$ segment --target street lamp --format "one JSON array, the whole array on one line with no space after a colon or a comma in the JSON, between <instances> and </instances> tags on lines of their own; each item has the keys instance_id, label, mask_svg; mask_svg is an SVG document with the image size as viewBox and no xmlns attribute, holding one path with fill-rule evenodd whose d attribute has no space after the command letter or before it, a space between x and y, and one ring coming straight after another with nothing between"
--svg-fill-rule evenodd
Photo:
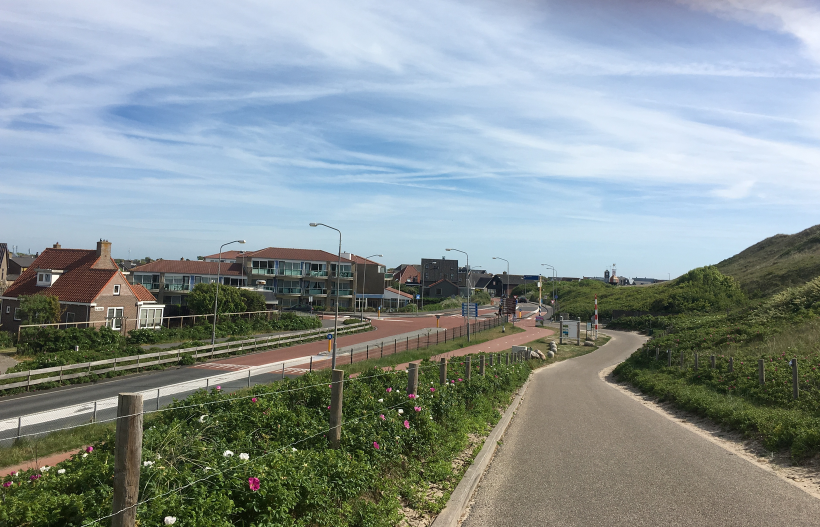
<instances>
[{"instance_id":1,"label":"street lamp","mask_svg":"<svg viewBox=\"0 0 820 527\"><path fill-rule=\"evenodd\" d=\"M540 264L546 267L552 269L553 273L552 288L552 296L551 300L552 310L552 318L555 319L555 315L557 307L557 302L555 302L556 298L555 291L556 286L555 284L556 272L555 268L551 265L547 264Z\"/></svg>"},{"instance_id":2,"label":"street lamp","mask_svg":"<svg viewBox=\"0 0 820 527\"><path fill-rule=\"evenodd\" d=\"M468 307L467 314L467 332L468 342L470 342L470 325L469 321L470 299L470 293L469 274L465 273L467 281L467 303ZM459 252L466 255L466 264L467 270L469 273L469 255L464 251L452 248L446 248L445 251L452 251Z\"/></svg>"},{"instance_id":3,"label":"street lamp","mask_svg":"<svg viewBox=\"0 0 820 527\"><path fill-rule=\"evenodd\" d=\"M507 282L505 291L505 295L501 299L506 298L509 294L509 281L510 273L509 264L509 260L499 257L491 257L494 259L502 260L506 262L507 264ZM502 302L502 311L504 310L503 307L503 299ZM513 324L514 326L514 321Z\"/></svg>"},{"instance_id":4,"label":"street lamp","mask_svg":"<svg viewBox=\"0 0 820 527\"><path fill-rule=\"evenodd\" d=\"M363 320L364 316L363 314L364 310L365 297L364 296L366 276L366 270L367 264L364 264L362 283L362 301L361 316L361 320ZM383 254L375 254L364 258L367 259L374 257L383 257ZM382 284L383 282L383 276L382 278Z\"/></svg>"},{"instance_id":5,"label":"street lamp","mask_svg":"<svg viewBox=\"0 0 820 527\"><path fill-rule=\"evenodd\" d=\"M333 371L336 367L337 336L339 305L339 295L340 287L339 283L341 259L341 254L342 234L340 230L322 223L309 223L311 227L323 226L336 231L339 233L339 238L338 261L336 271L336 295L334 324L334 328L332 346L332 361L331 365Z\"/></svg>"},{"instance_id":6,"label":"street lamp","mask_svg":"<svg viewBox=\"0 0 820 527\"><path fill-rule=\"evenodd\" d=\"M221 265L221 260L222 250L224 246L229 245L235 243L245 244L247 242L243 239L241 240L237 240L220 245L218 264L218 271L217 278L215 299L214 306L214 317L212 331L212 353L215 349L215 334L217 317L218 297L219 287L220 283Z\"/></svg>"}]
</instances>

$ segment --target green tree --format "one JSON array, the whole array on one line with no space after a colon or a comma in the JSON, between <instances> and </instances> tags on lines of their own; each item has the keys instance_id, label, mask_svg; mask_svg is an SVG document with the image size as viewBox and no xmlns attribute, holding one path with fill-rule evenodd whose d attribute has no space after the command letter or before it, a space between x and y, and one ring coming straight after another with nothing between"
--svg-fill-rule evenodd
<instances>
[{"instance_id":1,"label":"green tree","mask_svg":"<svg viewBox=\"0 0 820 527\"><path fill-rule=\"evenodd\" d=\"M245 289L238 289L239 292L244 304L244 311L251 312L260 311L264 311L266 307L264 296L257 292Z\"/></svg>"},{"instance_id":2,"label":"green tree","mask_svg":"<svg viewBox=\"0 0 820 527\"><path fill-rule=\"evenodd\" d=\"M60 322L61 310L58 298L56 296L34 295L28 296L22 295L19 297L21 318L26 324L43 324L56 323Z\"/></svg>"},{"instance_id":3,"label":"green tree","mask_svg":"<svg viewBox=\"0 0 820 527\"><path fill-rule=\"evenodd\" d=\"M188 298L188 307L195 314L212 314L214 311L214 302L218 285L219 288L218 303L218 313L231 313L244 311L245 303L239 289L221 284L201 284L195 286Z\"/></svg>"}]
</instances>

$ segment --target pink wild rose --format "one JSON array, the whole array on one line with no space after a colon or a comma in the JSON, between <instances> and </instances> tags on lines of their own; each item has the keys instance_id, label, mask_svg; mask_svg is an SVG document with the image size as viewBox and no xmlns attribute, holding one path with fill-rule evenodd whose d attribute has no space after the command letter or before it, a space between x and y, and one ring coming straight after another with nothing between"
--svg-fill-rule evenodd
<instances>
[{"instance_id":1,"label":"pink wild rose","mask_svg":"<svg viewBox=\"0 0 820 527\"><path fill-rule=\"evenodd\" d=\"M88 454L89 453L93 452L94 448L92 446L88 446L85 450Z\"/></svg>"},{"instance_id":2,"label":"pink wild rose","mask_svg":"<svg viewBox=\"0 0 820 527\"><path fill-rule=\"evenodd\" d=\"M381 420L385 420L385 418L384 414L380 414L380 418Z\"/></svg>"},{"instance_id":3,"label":"pink wild rose","mask_svg":"<svg viewBox=\"0 0 820 527\"><path fill-rule=\"evenodd\" d=\"M260 481L257 477L252 477L248 479L249 487L251 491L258 491L260 488Z\"/></svg>"},{"instance_id":4,"label":"pink wild rose","mask_svg":"<svg viewBox=\"0 0 820 527\"><path fill-rule=\"evenodd\" d=\"M390 387L388 387L386 391L389 393L392 392L392 388Z\"/></svg>"},{"instance_id":5,"label":"pink wild rose","mask_svg":"<svg viewBox=\"0 0 820 527\"><path fill-rule=\"evenodd\" d=\"M255 397L254 397L250 400L254 403L258 402L257 401L257 398Z\"/></svg>"},{"instance_id":6,"label":"pink wild rose","mask_svg":"<svg viewBox=\"0 0 820 527\"><path fill-rule=\"evenodd\" d=\"M378 443L374 441L373 443L374 449L379 450L380 448L380 447Z\"/></svg>"},{"instance_id":7,"label":"pink wild rose","mask_svg":"<svg viewBox=\"0 0 820 527\"><path fill-rule=\"evenodd\" d=\"M404 427L407 429L411 428L410 427L409 421L407 420L405 420L404 423Z\"/></svg>"}]
</instances>

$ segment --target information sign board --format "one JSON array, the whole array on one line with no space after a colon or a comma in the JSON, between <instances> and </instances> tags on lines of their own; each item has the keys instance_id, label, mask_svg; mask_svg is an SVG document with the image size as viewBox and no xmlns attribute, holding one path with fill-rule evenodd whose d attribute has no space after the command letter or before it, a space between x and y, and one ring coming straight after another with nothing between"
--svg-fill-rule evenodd
<instances>
[{"instance_id":1,"label":"information sign board","mask_svg":"<svg viewBox=\"0 0 820 527\"><path fill-rule=\"evenodd\" d=\"M537 275L523 275L523 279L526 280L536 281L539 280L540 277Z\"/></svg>"},{"instance_id":2,"label":"information sign board","mask_svg":"<svg viewBox=\"0 0 820 527\"><path fill-rule=\"evenodd\" d=\"M579 336L579 330L580 322L578 321L566 320L562 322L562 332L561 336L564 338L568 338L577 339Z\"/></svg>"},{"instance_id":3,"label":"information sign board","mask_svg":"<svg viewBox=\"0 0 820 527\"><path fill-rule=\"evenodd\" d=\"M477 303L462 303L462 316L467 317L477 317L478 305Z\"/></svg>"}]
</instances>

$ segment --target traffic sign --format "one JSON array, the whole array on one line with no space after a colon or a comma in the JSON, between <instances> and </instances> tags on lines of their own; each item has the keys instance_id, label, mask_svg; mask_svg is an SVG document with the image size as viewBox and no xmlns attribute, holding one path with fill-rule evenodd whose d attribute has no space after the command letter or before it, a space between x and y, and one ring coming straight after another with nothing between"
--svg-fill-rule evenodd
<instances>
[{"instance_id":1,"label":"traffic sign","mask_svg":"<svg viewBox=\"0 0 820 527\"><path fill-rule=\"evenodd\" d=\"M470 316L473 317L477 317L478 307L478 303L462 303L462 316L466 317Z\"/></svg>"},{"instance_id":2,"label":"traffic sign","mask_svg":"<svg viewBox=\"0 0 820 527\"><path fill-rule=\"evenodd\" d=\"M539 280L540 277L537 275L523 275L523 279L526 280L530 280L534 281Z\"/></svg>"},{"instance_id":3,"label":"traffic sign","mask_svg":"<svg viewBox=\"0 0 820 527\"><path fill-rule=\"evenodd\" d=\"M416 298L417 300L420 299L420 294L416 294Z\"/></svg>"},{"instance_id":4,"label":"traffic sign","mask_svg":"<svg viewBox=\"0 0 820 527\"><path fill-rule=\"evenodd\" d=\"M333 336L330 332L328 335L327 333L327 338L328 340L332 340Z\"/></svg>"}]
</instances>

